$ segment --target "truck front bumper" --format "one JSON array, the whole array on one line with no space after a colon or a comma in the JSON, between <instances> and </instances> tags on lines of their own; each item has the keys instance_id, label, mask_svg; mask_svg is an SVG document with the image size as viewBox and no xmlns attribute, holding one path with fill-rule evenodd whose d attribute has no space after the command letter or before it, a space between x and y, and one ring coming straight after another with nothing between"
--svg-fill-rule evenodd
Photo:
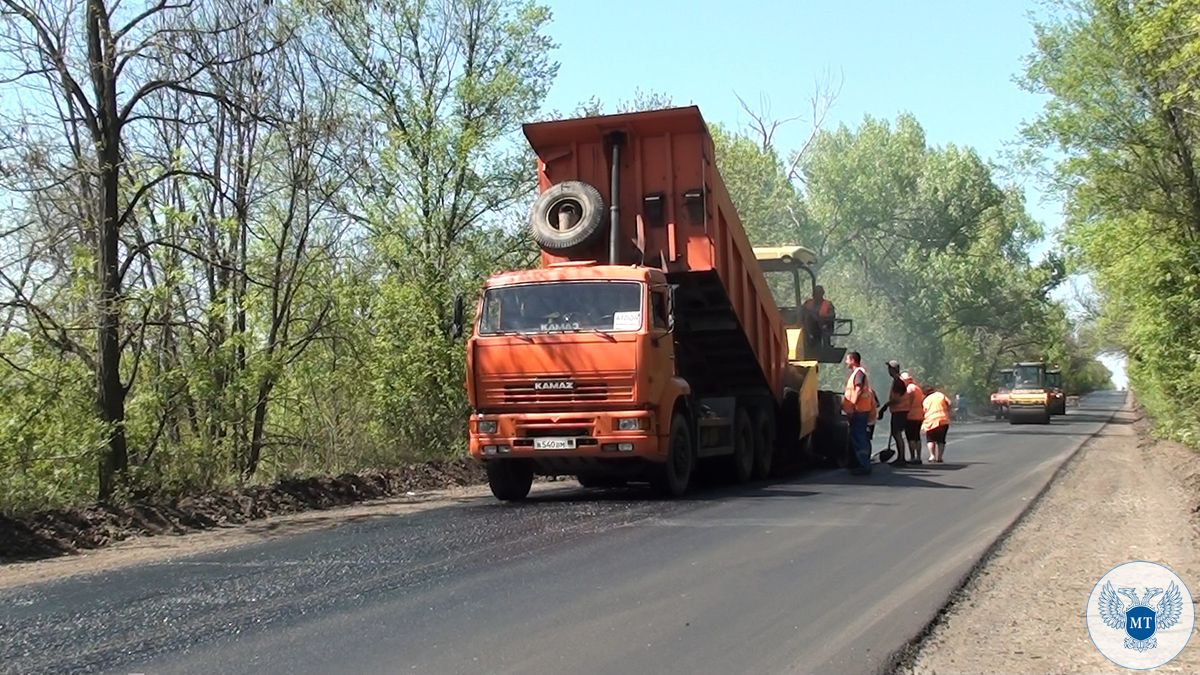
<instances>
[{"instance_id":1,"label":"truck front bumper","mask_svg":"<svg viewBox=\"0 0 1200 675\"><path fill-rule=\"evenodd\" d=\"M666 461L666 439L659 436L655 413L647 410L593 412L473 414L470 419L469 453L472 457L484 461L506 458L592 458L601 459L633 457L659 462Z\"/></svg>"}]
</instances>

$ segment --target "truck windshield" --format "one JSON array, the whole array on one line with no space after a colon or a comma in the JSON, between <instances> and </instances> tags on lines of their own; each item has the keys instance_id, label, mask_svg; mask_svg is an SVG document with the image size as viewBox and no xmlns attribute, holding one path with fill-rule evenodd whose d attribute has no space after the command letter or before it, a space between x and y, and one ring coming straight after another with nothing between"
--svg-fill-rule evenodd
<instances>
[{"instance_id":1,"label":"truck windshield","mask_svg":"<svg viewBox=\"0 0 1200 675\"><path fill-rule=\"evenodd\" d=\"M526 334L585 331L619 332L640 330L642 326L643 285L636 282L589 282L553 282L530 284L490 289L485 293L479 330L479 335L492 335L508 333Z\"/></svg>"},{"instance_id":2,"label":"truck windshield","mask_svg":"<svg viewBox=\"0 0 1200 675\"><path fill-rule=\"evenodd\" d=\"M1010 390L1013 388L1015 376L1012 370L1001 372L1001 388Z\"/></svg>"},{"instance_id":3,"label":"truck windshield","mask_svg":"<svg viewBox=\"0 0 1200 675\"><path fill-rule=\"evenodd\" d=\"M1039 387L1043 385L1043 369L1037 366L1018 366L1015 370L1015 382L1016 386L1028 386Z\"/></svg>"}]
</instances>

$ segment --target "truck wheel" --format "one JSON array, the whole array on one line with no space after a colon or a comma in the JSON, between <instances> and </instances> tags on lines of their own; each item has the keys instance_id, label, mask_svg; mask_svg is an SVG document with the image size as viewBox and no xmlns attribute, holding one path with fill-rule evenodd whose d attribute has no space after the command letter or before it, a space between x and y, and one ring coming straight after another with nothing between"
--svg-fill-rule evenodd
<instances>
[{"instance_id":1,"label":"truck wheel","mask_svg":"<svg viewBox=\"0 0 1200 675\"><path fill-rule=\"evenodd\" d=\"M657 492L665 496L676 497L682 496L687 490L695 463L691 437L687 420L683 415L675 415L671 423L667 461L661 466L656 468L657 472L653 478L652 483Z\"/></svg>"},{"instance_id":2,"label":"truck wheel","mask_svg":"<svg viewBox=\"0 0 1200 675\"><path fill-rule=\"evenodd\" d=\"M599 191L593 185L580 181L564 181L550 187L537 198L531 210L530 223L533 238L544 251L555 253L569 251L592 242L604 229L604 203Z\"/></svg>"},{"instance_id":3,"label":"truck wheel","mask_svg":"<svg viewBox=\"0 0 1200 675\"><path fill-rule=\"evenodd\" d=\"M730 460L732 467L732 475L735 483L744 483L750 479L754 471L757 451L757 441L754 426L748 413L743 409L738 409L735 417L734 434L734 452Z\"/></svg>"},{"instance_id":4,"label":"truck wheel","mask_svg":"<svg viewBox=\"0 0 1200 675\"><path fill-rule=\"evenodd\" d=\"M755 431L755 451L753 476L757 479L766 479L771 473L775 451L771 423L768 415L761 413L756 415L754 423Z\"/></svg>"},{"instance_id":5,"label":"truck wheel","mask_svg":"<svg viewBox=\"0 0 1200 675\"><path fill-rule=\"evenodd\" d=\"M530 491L533 477L533 467L524 461L512 460L494 460L486 463L486 470L489 486L494 496L502 501L517 501L525 499Z\"/></svg>"}]
</instances>

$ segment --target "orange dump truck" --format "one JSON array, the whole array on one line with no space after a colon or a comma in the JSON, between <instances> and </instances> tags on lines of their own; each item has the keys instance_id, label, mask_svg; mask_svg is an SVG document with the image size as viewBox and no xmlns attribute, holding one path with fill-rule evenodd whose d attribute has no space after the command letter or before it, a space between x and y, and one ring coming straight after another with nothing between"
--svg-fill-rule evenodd
<instances>
[{"instance_id":1,"label":"orange dump truck","mask_svg":"<svg viewBox=\"0 0 1200 675\"><path fill-rule=\"evenodd\" d=\"M767 475L780 453L843 457L846 437L839 402L831 392L817 392L817 362L840 361L843 352L801 315L803 269L811 275L816 256L803 247L752 249L714 163L714 145L697 107L525 124L523 132L536 153L540 194L529 215L532 234L542 250L540 268L497 274L486 281L467 348L467 386L470 405L469 452L485 465L492 492L502 500L524 499L535 475L574 475L586 486L646 480L670 496L685 493L698 462L707 462L734 482ZM764 268L779 276L769 284Z\"/></svg>"}]
</instances>

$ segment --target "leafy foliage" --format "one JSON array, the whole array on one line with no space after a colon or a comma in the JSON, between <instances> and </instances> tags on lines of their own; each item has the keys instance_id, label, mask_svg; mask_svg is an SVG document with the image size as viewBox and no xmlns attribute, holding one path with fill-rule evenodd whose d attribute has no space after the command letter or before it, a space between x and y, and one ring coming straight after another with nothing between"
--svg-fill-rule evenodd
<instances>
[{"instance_id":1,"label":"leafy foliage","mask_svg":"<svg viewBox=\"0 0 1200 675\"><path fill-rule=\"evenodd\" d=\"M984 400L998 368L1019 358L1033 357L1066 360L1069 355L1080 363L1094 360L1073 343L1061 309L1048 296L1066 271L1056 256L1035 265L1027 256L1028 247L1042 236L1041 227L1030 218L1018 190L996 184L992 170L970 148L928 146L923 129L911 115L902 115L893 123L867 117L859 126L817 132L796 163L800 174L791 181L781 154L770 142L757 142L750 134L715 131L720 168L753 241L769 244L804 244L818 252L822 281L841 316L855 319L854 333L845 344L863 353L868 366L882 372L884 361L895 358L925 383L936 382L977 401ZM840 371L827 368L824 385L837 388Z\"/></svg>"},{"instance_id":2,"label":"leafy foliage","mask_svg":"<svg viewBox=\"0 0 1200 675\"><path fill-rule=\"evenodd\" d=\"M1089 273L1100 296L1098 327L1102 339L1128 354L1130 383L1164 433L1195 445L1200 444L1200 177L1195 155L1200 149L1200 117L1196 115L1200 84L1197 55L1200 51L1200 1L1186 0L1147 3L1118 0L1083 0L1053 3L1054 13L1037 27L1037 46L1028 63L1025 86L1051 96L1041 116L1025 130L1031 148L1060 153L1054 164L1056 183L1068 203L1069 219L1064 240L1073 268Z\"/></svg>"}]
</instances>

